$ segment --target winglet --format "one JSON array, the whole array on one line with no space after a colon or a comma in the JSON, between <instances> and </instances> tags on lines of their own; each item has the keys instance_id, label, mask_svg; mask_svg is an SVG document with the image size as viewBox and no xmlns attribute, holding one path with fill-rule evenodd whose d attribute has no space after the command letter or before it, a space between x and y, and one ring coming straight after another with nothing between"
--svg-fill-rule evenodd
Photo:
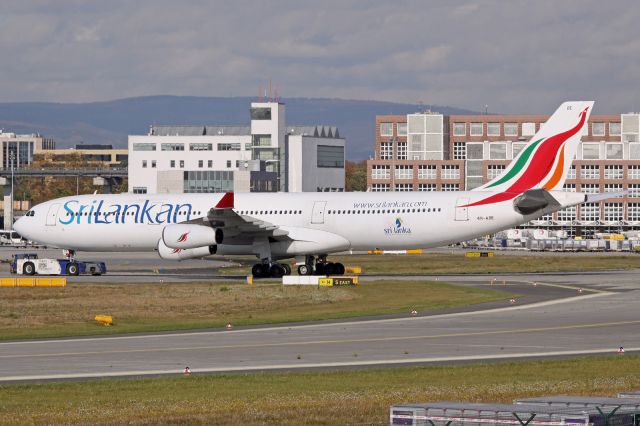
<instances>
[{"instance_id":1,"label":"winglet","mask_svg":"<svg viewBox=\"0 0 640 426\"><path fill-rule=\"evenodd\" d=\"M219 201L215 207L217 209L230 209L234 207L234 193L232 192L228 192L224 194L224 195Z\"/></svg>"}]
</instances>

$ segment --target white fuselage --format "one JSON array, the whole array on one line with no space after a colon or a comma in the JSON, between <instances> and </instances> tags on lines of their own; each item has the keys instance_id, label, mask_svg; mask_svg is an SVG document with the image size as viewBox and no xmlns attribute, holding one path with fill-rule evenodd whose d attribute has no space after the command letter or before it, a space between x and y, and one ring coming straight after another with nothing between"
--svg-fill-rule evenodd
<instances>
[{"instance_id":1,"label":"white fuselage","mask_svg":"<svg viewBox=\"0 0 640 426\"><path fill-rule=\"evenodd\" d=\"M468 192L352 193L236 193L233 210L243 218L262 221L283 230L299 244L271 242L275 256L279 257L350 250L427 248L462 241L521 224L549 211L540 212L535 215L524 216L514 210L512 200L476 207L459 207L487 197L490 192ZM163 194L145 195L122 194L118 195L86 195L67 197L50 201L34 207L32 216L21 218L16 224L15 229L26 238L46 245L81 251L151 251L157 248L163 229L167 225L206 218L209 210L217 204L223 194ZM255 254L255 243L249 239L244 242L241 235L231 241L218 245L218 254ZM576 205L584 199L581 193L559 193L562 206Z\"/></svg>"}]
</instances>

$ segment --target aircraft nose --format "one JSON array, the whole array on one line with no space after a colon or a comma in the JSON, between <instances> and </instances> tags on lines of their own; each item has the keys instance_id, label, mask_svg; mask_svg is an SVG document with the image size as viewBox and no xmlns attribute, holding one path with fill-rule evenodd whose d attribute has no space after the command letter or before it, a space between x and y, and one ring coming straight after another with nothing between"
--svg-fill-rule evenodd
<instances>
[{"instance_id":1,"label":"aircraft nose","mask_svg":"<svg viewBox=\"0 0 640 426\"><path fill-rule=\"evenodd\" d=\"M27 227L25 223L25 219L24 217L20 217L13 225L13 229L18 232L21 236L25 236L25 234L24 233Z\"/></svg>"}]
</instances>

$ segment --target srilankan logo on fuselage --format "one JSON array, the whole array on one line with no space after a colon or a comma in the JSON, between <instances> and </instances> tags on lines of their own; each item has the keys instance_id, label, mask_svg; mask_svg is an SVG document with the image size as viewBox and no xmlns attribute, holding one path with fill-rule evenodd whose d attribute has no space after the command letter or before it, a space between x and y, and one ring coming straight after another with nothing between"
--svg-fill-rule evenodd
<instances>
[{"instance_id":1,"label":"srilankan logo on fuselage","mask_svg":"<svg viewBox=\"0 0 640 426\"><path fill-rule=\"evenodd\" d=\"M398 216L395 220L394 225L383 229L386 236L387 235L392 235L411 234L411 228L405 224L405 222Z\"/></svg>"}]
</instances>

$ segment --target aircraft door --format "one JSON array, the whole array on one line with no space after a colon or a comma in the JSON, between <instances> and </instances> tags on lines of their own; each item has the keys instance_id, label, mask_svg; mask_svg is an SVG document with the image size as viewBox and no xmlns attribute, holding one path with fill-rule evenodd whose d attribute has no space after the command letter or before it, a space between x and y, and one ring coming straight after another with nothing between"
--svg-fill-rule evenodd
<instances>
[{"instance_id":1,"label":"aircraft door","mask_svg":"<svg viewBox=\"0 0 640 426\"><path fill-rule=\"evenodd\" d=\"M456 203L455 212L455 220L458 221L467 221L469 220L468 215L468 207L460 207L469 204L469 198L464 197L462 198L458 198Z\"/></svg>"},{"instance_id":2,"label":"aircraft door","mask_svg":"<svg viewBox=\"0 0 640 426\"><path fill-rule=\"evenodd\" d=\"M46 223L47 226L55 226L57 222L57 218L59 207L60 209L60 204L54 204L50 206L50 207L47 214Z\"/></svg>"},{"instance_id":3,"label":"aircraft door","mask_svg":"<svg viewBox=\"0 0 640 426\"><path fill-rule=\"evenodd\" d=\"M311 222L313 224L323 224L324 222L324 215L325 209L327 202L325 201L315 201L313 207Z\"/></svg>"}]
</instances>

